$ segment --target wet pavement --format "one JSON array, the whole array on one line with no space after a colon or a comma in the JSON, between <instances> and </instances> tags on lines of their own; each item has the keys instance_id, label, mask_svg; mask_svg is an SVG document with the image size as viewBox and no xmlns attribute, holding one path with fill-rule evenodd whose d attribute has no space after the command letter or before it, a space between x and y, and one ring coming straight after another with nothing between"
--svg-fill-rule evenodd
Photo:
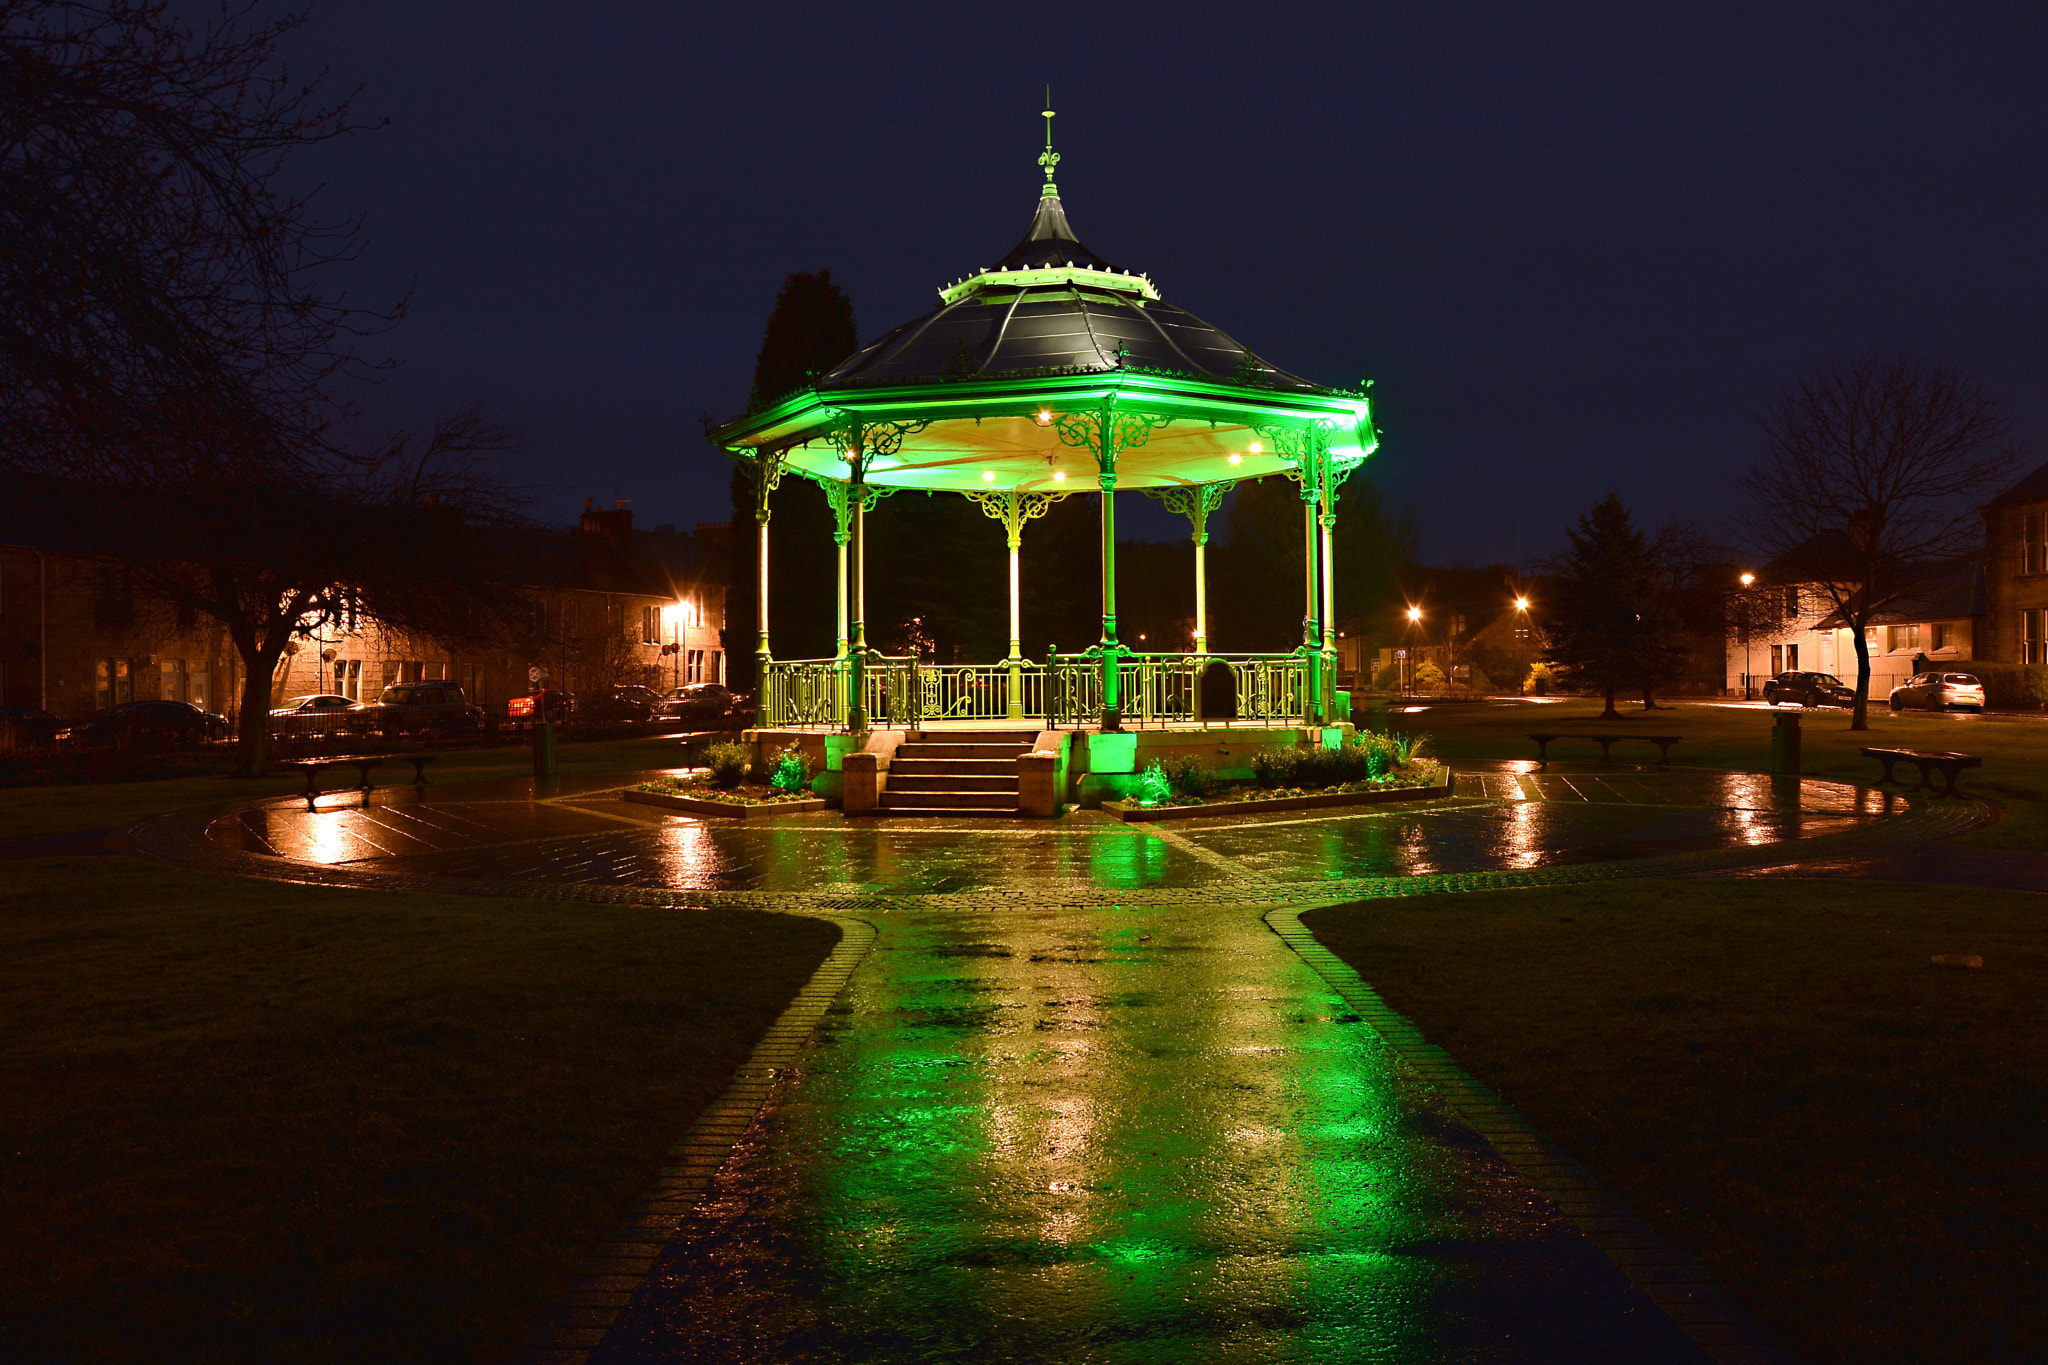
<instances>
[{"instance_id":1,"label":"wet pavement","mask_svg":"<svg viewBox=\"0 0 2048 1365\"><path fill-rule=\"evenodd\" d=\"M1258 816L1220 815L1166 825L1128 825L1085 811L1051 823L967 818L851 820L829 813L737 822L680 815L620 800L621 776L548 789L530 781L377 790L366 805L351 793L330 797L310 813L302 800L280 800L215 821L208 835L219 847L332 867L355 866L424 877L711 890L864 895L957 893L1006 888L1090 895L1141 888L1195 888L1268 881L1324 881L1572 866L1759 845L1841 832L1906 809L1901 799L1844 784L1698 772L1461 773L1458 798L1415 808L1385 806Z\"/></svg>"},{"instance_id":2,"label":"wet pavement","mask_svg":"<svg viewBox=\"0 0 2048 1365\"><path fill-rule=\"evenodd\" d=\"M559 1311L534 1359L721 1361L1698 1361L1712 1359L1602 1251L1600 1219L1553 1206L1452 1101L1262 918L1270 908L1419 890L1785 863L1801 856L1861 857L1981 819L1981 806L1921 802L1846 784L1736 774L1555 764L1459 773L1458 797L1424 803L1125 825L1092 811L1045 823L996 819L850 820L830 814L719 822L623 802L620 790L652 774L438 786L265 803L190 829L190 849L214 865L347 884L483 890L683 906L727 901L856 918L876 938L790 1068L757 1082L767 1102L691 1143L732 1144L701 1202L653 1235L664 1245L645 1280L604 1270Z\"/></svg>"},{"instance_id":3,"label":"wet pavement","mask_svg":"<svg viewBox=\"0 0 2048 1365\"><path fill-rule=\"evenodd\" d=\"M981 910L895 911L880 919L881 938L800 1064L729 1157L714 1187L591 1359L685 1361L1703 1361L1696 1347L1482 1140L1391 1066L1385 1043L1255 915L1231 908L1017 910L993 904Z\"/></svg>"}]
</instances>

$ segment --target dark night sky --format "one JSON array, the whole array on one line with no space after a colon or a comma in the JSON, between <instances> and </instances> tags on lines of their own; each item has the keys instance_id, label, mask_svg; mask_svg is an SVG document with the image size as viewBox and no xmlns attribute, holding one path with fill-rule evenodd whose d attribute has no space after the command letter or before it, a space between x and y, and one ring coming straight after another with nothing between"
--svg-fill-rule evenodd
<instances>
[{"instance_id":1,"label":"dark night sky","mask_svg":"<svg viewBox=\"0 0 2048 1365\"><path fill-rule=\"evenodd\" d=\"M1374 377L1385 441L1371 468L1419 520L1426 557L1484 562L1552 551L1566 523L1614 488L1651 524L1676 511L1714 524L1733 510L1731 478L1756 447L1750 418L1775 386L1824 359L1901 346L1968 365L2008 400L2029 441L2048 450L2047 22L2039 5L881 5L538 4L517 0L327 0L291 47L294 64L325 65L390 127L307 158L331 209L367 212L371 246L349 281L365 303L418 282L412 317L383 343L405 366L365 405L374 419L409 424L475 398L524 427L529 457L555 484L546 515L564 521L584 496L630 497L640 524L723 519L728 466L700 438L697 417L740 411L767 311L786 272L829 266L849 289L865 340L933 306L935 288L995 259L1021 235L1037 196L1041 85L1052 83L1063 200L1083 241L1286 368L1327 384Z\"/></svg>"}]
</instances>

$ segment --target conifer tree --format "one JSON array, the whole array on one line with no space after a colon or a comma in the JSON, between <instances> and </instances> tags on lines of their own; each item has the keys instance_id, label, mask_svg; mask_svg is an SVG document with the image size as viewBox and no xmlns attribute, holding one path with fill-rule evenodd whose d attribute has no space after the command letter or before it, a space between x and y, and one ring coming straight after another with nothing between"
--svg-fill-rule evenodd
<instances>
[{"instance_id":1,"label":"conifer tree","mask_svg":"<svg viewBox=\"0 0 2048 1365\"><path fill-rule=\"evenodd\" d=\"M1654 553L1617 494L1611 493L1567 532L1572 550L1556 567L1558 582L1541 617L1546 642L1545 661L1569 669L1577 680L1602 692L1605 702L1602 718L1619 718L1614 704L1617 690L1633 681L1642 684L1646 705L1652 704L1652 684L1668 675L1683 655L1678 625L1659 595Z\"/></svg>"}]
</instances>

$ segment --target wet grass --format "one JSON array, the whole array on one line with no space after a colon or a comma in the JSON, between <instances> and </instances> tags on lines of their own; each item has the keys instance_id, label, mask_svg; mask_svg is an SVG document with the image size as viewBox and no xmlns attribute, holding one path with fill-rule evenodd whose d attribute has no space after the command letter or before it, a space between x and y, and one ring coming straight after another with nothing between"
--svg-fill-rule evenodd
<instances>
[{"instance_id":1,"label":"wet grass","mask_svg":"<svg viewBox=\"0 0 2048 1365\"><path fill-rule=\"evenodd\" d=\"M1984 757L1984 767L1961 775L1962 790L1997 801L2006 818L1957 841L1988 847L2048 850L2048 722L2039 717L1911 712L1894 714L1881 702L1870 710L1868 731L1851 732L1849 712L1830 708L1800 709L1804 773L1814 777L1873 784L1882 772L1877 761L1860 755L1864 746L1959 751ZM1645 714L1638 704L1623 706L1623 720L1599 722L1599 701L1574 699L1557 702L1441 705L1393 719L1394 726L1429 733L1434 754L1451 762L1535 758L1530 732L1601 730L1681 735L1684 740L1672 749L1673 765L1752 771L1770 770L1772 717L1768 710L1686 702ZM1616 765L1652 764L1658 751L1646 742L1623 742L1613 749ZM1598 761L1598 746L1584 742L1551 746L1552 759ZM1911 765L1901 765L1897 775L1910 781L1918 777Z\"/></svg>"},{"instance_id":2,"label":"wet grass","mask_svg":"<svg viewBox=\"0 0 2048 1365\"><path fill-rule=\"evenodd\" d=\"M157 814L298 793L304 790L304 780L293 772L275 772L264 777L237 779L218 772L129 781L85 782L0 788L0 842L117 827ZM564 775L637 771L678 765L683 742L674 737L650 737L563 744L558 749L558 770ZM443 751L428 773L434 783L532 775L531 749L517 743L495 748L453 748ZM410 765L388 763L374 774L379 786L410 780Z\"/></svg>"},{"instance_id":3,"label":"wet grass","mask_svg":"<svg viewBox=\"0 0 2048 1365\"><path fill-rule=\"evenodd\" d=\"M2041 1143L2048 1112L2047 899L2029 894L1873 884L1731 879L1635 882L1382 900L1302 916L1313 932L1472 1074L1494 1087L1778 1328L1804 1356L1819 1362L2021 1361L2048 1358L2048 1162ZM1981 953L1983 971L1933 967L1935 953Z\"/></svg>"},{"instance_id":4,"label":"wet grass","mask_svg":"<svg viewBox=\"0 0 2048 1365\"><path fill-rule=\"evenodd\" d=\"M289 887L103 857L11 861L0 901L0 1133L8 1195L0 1204L0 1358L12 1360L499 1360L547 1309L588 1249L649 1186L664 1155L838 939L832 925L794 917Z\"/></svg>"}]
</instances>

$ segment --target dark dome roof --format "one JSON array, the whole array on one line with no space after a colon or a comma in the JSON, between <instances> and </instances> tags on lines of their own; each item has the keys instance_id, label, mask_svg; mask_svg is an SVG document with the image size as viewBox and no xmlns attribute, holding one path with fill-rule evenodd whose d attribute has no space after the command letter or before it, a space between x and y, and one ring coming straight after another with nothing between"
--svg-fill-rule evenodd
<instances>
[{"instance_id":1,"label":"dark dome roof","mask_svg":"<svg viewBox=\"0 0 2048 1365\"><path fill-rule=\"evenodd\" d=\"M1313 392L1328 390L1267 364L1234 339L1195 315L1161 301L1149 280L1108 263L1081 244L1070 229L1061 202L1047 187L1024 238L996 266L942 292L943 306L872 341L824 376L818 386L825 390L918 380L989 378L1034 371L1103 371L1125 365L1180 372L1272 389Z\"/></svg>"}]
</instances>

